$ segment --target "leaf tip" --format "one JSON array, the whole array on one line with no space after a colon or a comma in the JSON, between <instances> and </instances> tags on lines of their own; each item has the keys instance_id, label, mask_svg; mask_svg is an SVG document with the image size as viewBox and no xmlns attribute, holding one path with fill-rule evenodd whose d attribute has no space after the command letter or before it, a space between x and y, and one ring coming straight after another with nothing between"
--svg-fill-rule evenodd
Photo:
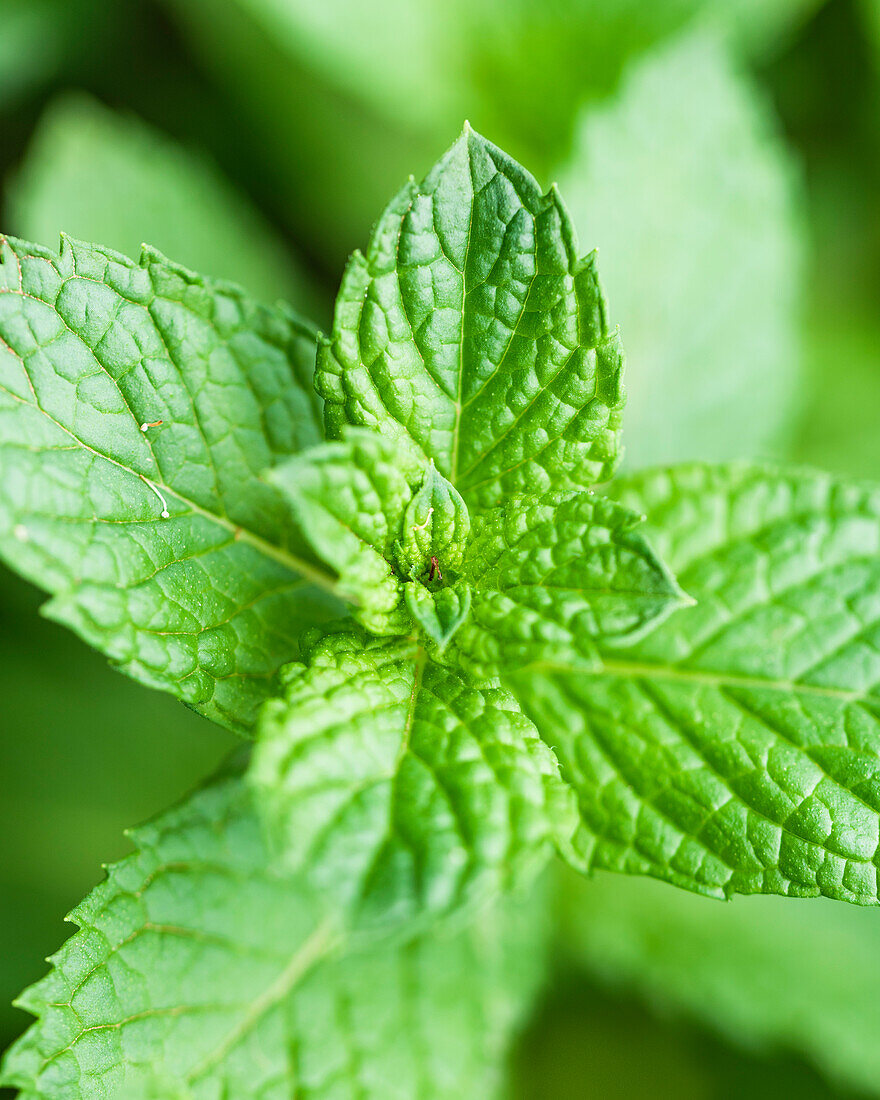
<instances>
[{"instance_id":1,"label":"leaf tip","mask_svg":"<svg viewBox=\"0 0 880 1100\"><path fill-rule=\"evenodd\" d=\"M62 230L59 234L58 255L63 259L73 251L73 239L70 234Z\"/></svg>"},{"instance_id":2,"label":"leaf tip","mask_svg":"<svg viewBox=\"0 0 880 1100\"><path fill-rule=\"evenodd\" d=\"M465 119L459 136L454 143L452 147L453 150L461 146L470 151L472 145L492 145L489 141L474 128L468 119Z\"/></svg>"}]
</instances>

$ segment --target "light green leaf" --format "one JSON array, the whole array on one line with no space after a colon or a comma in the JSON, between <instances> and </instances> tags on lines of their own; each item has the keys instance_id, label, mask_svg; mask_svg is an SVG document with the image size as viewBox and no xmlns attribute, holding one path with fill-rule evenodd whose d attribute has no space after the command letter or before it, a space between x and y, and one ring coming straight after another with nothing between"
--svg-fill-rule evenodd
<instances>
[{"instance_id":1,"label":"light green leaf","mask_svg":"<svg viewBox=\"0 0 880 1100\"><path fill-rule=\"evenodd\" d=\"M585 493L551 494L535 497L520 497L478 516L463 573L473 591L470 618L456 636L454 650L468 665L484 675L510 671L535 661L563 661L589 669L599 667L598 642L626 644L688 601L669 572L640 531L641 515L608 500Z\"/></svg>"},{"instance_id":2,"label":"light green leaf","mask_svg":"<svg viewBox=\"0 0 880 1100\"><path fill-rule=\"evenodd\" d=\"M800 394L800 305L803 269L795 171L771 122L769 110L746 73L738 69L721 43L706 33L691 33L675 38L628 70L617 98L583 113L573 153L559 170L559 181L580 232L600 248L603 276L627 346L628 400L625 421L627 462L632 466L689 459L712 461L781 455Z\"/></svg>"},{"instance_id":3,"label":"light green leaf","mask_svg":"<svg viewBox=\"0 0 880 1100\"><path fill-rule=\"evenodd\" d=\"M441 569L458 570L461 566L470 529L470 518L463 500L454 488L437 470L432 461L419 489L408 506L401 537L396 556L402 572L413 581L431 571L435 561Z\"/></svg>"},{"instance_id":4,"label":"light green leaf","mask_svg":"<svg viewBox=\"0 0 880 1100\"><path fill-rule=\"evenodd\" d=\"M601 674L547 670L518 679L519 698L559 757L563 775L578 791L583 828L574 840L586 864L654 876L715 897L761 892L838 898L869 905L878 903L880 811L880 488L848 484L820 474L780 472L753 466L717 467L686 466L623 480L614 491L618 499L651 515L651 537L698 605L675 614L626 653L605 650Z\"/></svg>"},{"instance_id":5,"label":"light green leaf","mask_svg":"<svg viewBox=\"0 0 880 1100\"><path fill-rule=\"evenodd\" d=\"M458 95L459 113L469 112L486 132L498 133L500 144L528 152L529 162L548 170L569 146L574 121L584 104L598 104L614 93L628 66L637 64L642 56L693 26L708 27L736 53L765 58L778 52L793 32L824 0L652 0L555 0L550 4L519 0L433 0L441 10L456 12L452 19L457 64L468 71L462 79L448 59L437 79L447 94ZM293 0L283 5L291 14L308 6L306 0ZM385 28L384 42L393 41L394 26ZM346 35L337 34L337 48L344 48ZM273 0L249 0L253 9ZM418 9L434 6L426 1ZM438 95L437 105L447 108Z\"/></svg>"},{"instance_id":6,"label":"light green leaf","mask_svg":"<svg viewBox=\"0 0 880 1100\"><path fill-rule=\"evenodd\" d=\"M459 114L469 114L486 133L491 132L504 147L514 148L543 171L550 171L569 150L576 120L583 106L599 106L616 91L629 66L636 66L644 55L694 26L708 27L737 54L768 56L777 53L796 26L823 0L657 0L556 0L552 3L536 3L532 0L459 0L454 26L456 61L468 65L466 79L459 78L448 58L438 81L459 97ZM290 12L309 6L304 0L284 4ZM451 7L449 0L434 0L445 13ZM393 43L394 27L388 27L383 41ZM251 0L253 7L272 0Z\"/></svg>"},{"instance_id":7,"label":"light green leaf","mask_svg":"<svg viewBox=\"0 0 880 1100\"><path fill-rule=\"evenodd\" d=\"M542 196L535 179L497 148L468 128L420 185L412 181L394 199L378 223L367 255L353 254L337 300L332 338L319 349L316 385L326 401L325 417L329 437L338 437L346 424L374 428L427 462L430 458L469 503L492 504L511 492L585 487L610 475L618 458L622 359L617 335L608 329L605 306L592 258L578 260L573 229L556 190Z\"/></svg>"},{"instance_id":8,"label":"light green leaf","mask_svg":"<svg viewBox=\"0 0 880 1100\"><path fill-rule=\"evenodd\" d=\"M547 859L552 842L566 843L575 826L573 795L560 781L555 759L507 691L491 687L477 688L430 661L410 639L366 640L349 632L321 637L309 655L309 666L291 665L284 672L284 695L264 706L250 776L280 855L319 889L369 924L405 922L427 913L445 913L491 895L537 871Z\"/></svg>"},{"instance_id":9,"label":"light green leaf","mask_svg":"<svg viewBox=\"0 0 880 1100\"><path fill-rule=\"evenodd\" d=\"M22 1030L25 1020L11 1004L14 995L41 973L48 948L56 946L60 916L93 884L100 859L116 858L128 849L121 834L126 825L174 802L216 768L238 739L187 709L169 695L152 691L111 670L104 659L69 633L37 616L44 597L0 565L0 695L2 699L3 795L0 805L0 828L5 852L0 870L0 943L15 945L0 958L0 1033L10 1040Z\"/></svg>"},{"instance_id":10,"label":"light green leaf","mask_svg":"<svg viewBox=\"0 0 880 1100\"><path fill-rule=\"evenodd\" d=\"M638 994L665 1018L681 1016L716 1031L751 1055L777 1056L781 1050L798 1055L818 1067L833 1085L817 1095L880 1096L880 1050L877 1043L880 1014L876 993L880 979L880 923L875 910L840 905L821 899L798 905L779 897L754 897L720 905L651 880L602 875L586 881L571 875L565 886L560 909L559 940L565 954L565 974L578 967L615 989Z\"/></svg>"},{"instance_id":11,"label":"light green leaf","mask_svg":"<svg viewBox=\"0 0 880 1100\"><path fill-rule=\"evenodd\" d=\"M435 930L426 939L343 953L332 924L305 891L272 866L244 784L232 777L214 784L132 836L136 852L109 870L107 879L71 915L81 929L54 957L52 972L24 995L19 1003L40 1018L5 1058L2 1083L20 1088L22 1100L134 1098L208 1100L218 1097L300 1097L311 1100L356 1096L378 1100L446 1100L451 1096L479 1100L496 1095L508 1039L527 1008L542 973L544 929L539 910L508 901L462 932Z\"/></svg>"},{"instance_id":12,"label":"light green leaf","mask_svg":"<svg viewBox=\"0 0 880 1100\"><path fill-rule=\"evenodd\" d=\"M260 307L234 286L207 282L146 249L140 262L65 238L60 253L0 237L0 555L6 563L54 595L45 613L69 626L129 675L175 695L221 724L247 731L279 665L298 655L297 638L306 625L339 613L330 577L313 563L280 492L261 477L262 471L319 438L318 409L308 386L313 330L284 309Z\"/></svg>"},{"instance_id":13,"label":"light green leaf","mask_svg":"<svg viewBox=\"0 0 880 1100\"><path fill-rule=\"evenodd\" d=\"M435 644L441 653L459 628L467 620L471 605L471 590L467 582L460 581L451 586L434 590L416 580L404 584L404 594L407 608L415 621Z\"/></svg>"},{"instance_id":14,"label":"light green leaf","mask_svg":"<svg viewBox=\"0 0 880 1100\"><path fill-rule=\"evenodd\" d=\"M709 22L738 49L771 54L795 24L817 5L815 0L556 0L551 3L517 0L376 0L368 6L348 0L165 0L165 4L200 61L239 109L254 137L254 150L298 236L329 260L331 269L342 262L353 242L365 239L377 210L413 165L429 165L435 149L467 118L544 177L567 156L578 109L613 94L625 65L694 21ZM312 150L309 172L302 171L302 149ZM341 179L357 180L354 188L339 188Z\"/></svg>"},{"instance_id":15,"label":"light green leaf","mask_svg":"<svg viewBox=\"0 0 880 1100\"><path fill-rule=\"evenodd\" d=\"M319 556L339 574L338 592L358 605L357 617L371 632L382 634L408 633L409 622L402 608L403 588L391 565L415 487L424 475L424 467L398 448L394 442L372 432L348 430L342 442L319 445L290 460L271 474L271 481L284 492L304 533Z\"/></svg>"},{"instance_id":16,"label":"light green leaf","mask_svg":"<svg viewBox=\"0 0 880 1100\"><path fill-rule=\"evenodd\" d=\"M308 292L302 275L295 271L285 247L255 209L223 177L215 165L129 115L115 113L84 94L64 95L53 101L38 126L24 162L9 190L8 222L19 236L53 246L62 231L83 240L96 241L127 254L136 255L145 241L197 271L214 277L233 279L267 302L284 297L303 309L312 310L316 297Z\"/></svg>"}]
</instances>

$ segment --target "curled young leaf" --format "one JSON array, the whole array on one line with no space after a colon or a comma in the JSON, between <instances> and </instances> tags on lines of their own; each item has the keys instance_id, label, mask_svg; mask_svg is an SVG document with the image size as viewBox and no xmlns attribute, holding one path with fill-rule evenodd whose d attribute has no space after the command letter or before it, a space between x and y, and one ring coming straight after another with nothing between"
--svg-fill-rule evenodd
<instances>
[{"instance_id":1,"label":"curled young leaf","mask_svg":"<svg viewBox=\"0 0 880 1100\"><path fill-rule=\"evenodd\" d=\"M471 605L471 590L467 582L459 581L454 585L433 590L417 581L405 583L404 589L406 604L413 619L437 647L440 654L467 618Z\"/></svg>"},{"instance_id":2,"label":"curled young leaf","mask_svg":"<svg viewBox=\"0 0 880 1100\"><path fill-rule=\"evenodd\" d=\"M421 486L407 508L400 540L396 548L396 557L402 573L414 581L429 573L431 581L438 570L455 571L461 567L470 528L470 519L464 502L456 490L437 470L432 460L426 472Z\"/></svg>"},{"instance_id":3,"label":"curled young leaf","mask_svg":"<svg viewBox=\"0 0 880 1100\"><path fill-rule=\"evenodd\" d=\"M420 582L418 587L435 593L462 561L470 523L466 507L460 496L430 463L426 466L402 450L397 441L366 430L346 429L343 441L324 444L301 454L271 473L270 477L285 493L301 526L317 554L338 573L338 591L355 604L357 620L375 635L407 635L413 630L404 595L405 583Z\"/></svg>"},{"instance_id":4,"label":"curled young leaf","mask_svg":"<svg viewBox=\"0 0 880 1100\"><path fill-rule=\"evenodd\" d=\"M338 574L339 593L356 604L358 619L374 633L390 635L408 633L408 620L402 608L402 585L391 564L413 494L413 484L418 484L423 470L416 461L407 463L394 442L372 432L349 430L342 441L324 444L304 452L270 473L270 479L286 496L301 527L316 553Z\"/></svg>"}]
</instances>

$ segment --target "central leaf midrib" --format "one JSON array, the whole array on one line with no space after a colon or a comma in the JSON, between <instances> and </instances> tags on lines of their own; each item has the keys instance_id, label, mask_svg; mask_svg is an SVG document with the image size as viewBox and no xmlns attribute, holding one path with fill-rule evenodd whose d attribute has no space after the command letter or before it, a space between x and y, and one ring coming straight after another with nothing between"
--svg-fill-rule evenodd
<instances>
[{"instance_id":1,"label":"central leaf midrib","mask_svg":"<svg viewBox=\"0 0 880 1100\"><path fill-rule=\"evenodd\" d=\"M198 1081L224 1060L227 1055L258 1023L271 1009L291 993L296 987L337 945L339 938L334 932L332 922L328 919L318 926L315 930L292 956L289 963L274 982L255 999L241 1021L234 1027L212 1052L204 1057L186 1075L185 1079L189 1084Z\"/></svg>"},{"instance_id":2,"label":"central leaf midrib","mask_svg":"<svg viewBox=\"0 0 880 1100\"><path fill-rule=\"evenodd\" d=\"M467 276L476 201L472 160L468 149L468 168L471 185L471 204L467 236L461 272L462 290L459 348L459 365L456 396L454 404L455 416L452 451L450 458L450 481L454 486L458 479L458 474L461 422L463 411L462 397L464 366L465 338L465 318L468 295Z\"/></svg>"}]
</instances>

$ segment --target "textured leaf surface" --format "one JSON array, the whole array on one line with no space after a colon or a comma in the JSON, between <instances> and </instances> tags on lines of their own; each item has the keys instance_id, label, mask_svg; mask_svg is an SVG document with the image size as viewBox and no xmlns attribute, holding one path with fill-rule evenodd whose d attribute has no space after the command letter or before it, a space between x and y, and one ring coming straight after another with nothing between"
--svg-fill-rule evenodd
<instances>
[{"instance_id":1,"label":"textured leaf surface","mask_svg":"<svg viewBox=\"0 0 880 1100\"><path fill-rule=\"evenodd\" d=\"M40 1018L6 1058L3 1082L21 1088L22 1100L130 1100L213 1100L221 1096L277 1100L295 1095L310 1100L357 1096L379 1100L444 1100L451 1096L482 1100L496 1093L507 1039L526 1008L542 971L542 920L537 912L509 902L461 934L436 931L426 940L340 956L327 920L298 885L271 869L259 825L242 782L232 778L204 790L177 809L133 834L136 853L110 869L108 877L72 915L81 929L53 959L53 971L23 996L21 1004Z\"/></svg>"},{"instance_id":2,"label":"textured leaf surface","mask_svg":"<svg viewBox=\"0 0 880 1100\"><path fill-rule=\"evenodd\" d=\"M8 191L7 223L17 235L52 247L62 232L136 256L145 241L202 274L235 280L255 295L271 302L283 297L308 312L314 302L300 273L293 268L287 250L260 215L208 159L197 155L132 116L112 111L80 93L63 95L52 102L40 122L23 163Z\"/></svg>"},{"instance_id":3,"label":"textured leaf surface","mask_svg":"<svg viewBox=\"0 0 880 1100\"><path fill-rule=\"evenodd\" d=\"M426 912L443 913L491 894L537 870L546 860L553 840L566 843L576 824L572 794L560 781L555 759L507 691L489 687L477 688L427 659L411 640L365 640L348 632L322 638L310 653L308 667L294 664L284 671L285 694L264 707L250 775L279 851L292 867L303 870L317 887L358 912L361 921L376 923L412 919Z\"/></svg>"},{"instance_id":4,"label":"textured leaf surface","mask_svg":"<svg viewBox=\"0 0 880 1100\"><path fill-rule=\"evenodd\" d=\"M430 462L427 466L393 440L363 429L345 428L343 441L320 445L287 462L270 476L289 500L302 529L318 556L338 573L338 592L356 605L356 618L372 632L382 635L408 634L413 629L404 602L423 609L434 624L436 609L428 608L425 600L448 572L461 564L470 524L468 512L460 496ZM419 581L418 599L405 601L404 581Z\"/></svg>"},{"instance_id":5,"label":"textured leaf surface","mask_svg":"<svg viewBox=\"0 0 880 1100\"><path fill-rule=\"evenodd\" d=\"M407 508L400 543L396 553L400 566L407 576L414 580L431 571L432 563L447 570L457 570L461 566L470 530L470 519L466 506L458 493L431 462L420 488Z\"/></svg>"},{"instance_id":6,"label":"textured leaf surface","mask_svg":"<svg viewBox=\"0 0 880 1100\"><path fill-rule=\"evenodd\" d=\"M620 481L616 496L651 515L651 536L697 604L676 614L625 653L605 651L603 673L593 676L561 671L536 673L518 683L520 699L559 756L563 774L578 790L583 824L577 846L591 865L653 875L712 896L761 892L808 896L820 894L865 904L878 902L880 816L880 489L838 482L822 475L781 473L750 466L708 468L687 466Z\"/></svg>"},{"instance_id":7,"label":"textured leaf surface","mask_svg":"<svg viewBox=\"0 0 880 1100\"><path fill-rule=\"evenodd\" d=\"M375 428L435 464L469 502L492 503L511 492L585 487L609 476L618 457L622 359L617 336L608 329L604 302L592 258L578 260L573 228L555 190L544 196L529 173L469 128L420 185L412 181L394 199L377 224L367 255L353 254L337 300L332 338L319 352L316 385L326 400L327 435L337 437L345 424Z\"/></svg>"},{"instance_id":8,"label":"textured leaf surface","mask_svg":"<svg viewBox=\"0 0 880 1100\"><path fill-rule=\"evenodd\" d=\"M778 1056L780 1051L795 1053L817 1066L844 1095L880 1096L880 1050L877 1043L880 1013L876 992L880 978L880 927L875 910L818 900L799 905L778 897L736 899L732 904L718 905L651 880L602 875L586 881L571 875L563 894L559 935L566 957L566 973L578 966L616 989L636 993L665 1018L682 1015L716 1031L751 1055ZM816 1095L839 1095L829 1087Z\"/></svg>"},{"instance_id":9,"label":"textured leaf surface","mask_svg":"<svg viewBox=\"0 0 880 1100\"><path fill-rule=\"evenodd\" d=\"M486 511L477 518L463 574L473 590L471 616L456 637L455 647L463 659L482 673L505 672L535 661L562 661L595 669L599 664L597 641L627 643L688 600L638 528L642 516L606 499L580 493L515 498L506 505Z\"/></svg>"},{"instance_id":10,"label":"textured leaf surface","mask_svg":"<svg viewBox=\"0 0 880 1100\"><path fill-rule=\"evenodd\" d=\"M246 730L278 666L298 655L296 639L306 625L335 612L339 605L324 589L332 583L302 543L281 493L259 476L267 468L320 437L315 401L307 389L313 332L284 310L260 307L231 285L207 283L148 250L139 262L64 238L60 254L0 237L0 553L8 564L54 595L46 613L71 627L127 673L177 696L222 724Z\"/></svg>"},{"instance_id":11,"label":"textured leaf surface","mask_svg":"<svg viewBox=\"0 0 880 1100\"><path fill-rule=\"evenodd\" d=\"M471 590L467 582L460 581L453 585L435 591L418 581L404 584L404 592L406 605L413 619L418 625L438 647L441 652L469 616L471 604Z\"/></svg>"},{"instance_id":12,"label":"textured leaf surface","mask_svg":"<svg viewBox=\"0 0 880 1100\"><path fill-rule=\"evenodd\" d=\"M603 277L627 348L626 456L631 466L686 460L714 461L779 455L799 397L801 256L794 171L755 87L717 40L705 33L690 33L675 38L628 69L618 97L583 114L573 152L556 174L581 235L600 248Z\"/></svg>"},{"instance_id":13,"label":"textured leaf surface","mask_svg":"<svg viewBox=\"0 0 880 1100\"><path fill-rule=\"evenodd\" d=\"M317 446L296 457L273 472L271 479L286 495L304 533L319 556L339 574L339 593L358 605L358 617L371 631L381 634L407 633L409 623L401 608L403 589L392 565L409 506L425 469L377 432L347 431L345 441Z\"/></svg>"},{"instance_id":14,"label":"textured leaf surface","mask_svg":"<svg viewBox=\"0 0 880 1100\"><path fill-rule=\"evenodd\" d=\"M102 656L90 650L74 636L37 616L44 597L0 566L0 695L2 699L3 795L0 805L0 829L5 849L0 878L0 942L10 945L0 964L0 1033L10 1040L22 1031L26 1020L11 1006L14 997L44 971L45 954L59 942L59 917L93 885L101 859L117 858L127 851L122 829L174 802L216 768L238 739L180 705L172 696L152 691L113 671Z\"/></svg>"}]
</instances>

